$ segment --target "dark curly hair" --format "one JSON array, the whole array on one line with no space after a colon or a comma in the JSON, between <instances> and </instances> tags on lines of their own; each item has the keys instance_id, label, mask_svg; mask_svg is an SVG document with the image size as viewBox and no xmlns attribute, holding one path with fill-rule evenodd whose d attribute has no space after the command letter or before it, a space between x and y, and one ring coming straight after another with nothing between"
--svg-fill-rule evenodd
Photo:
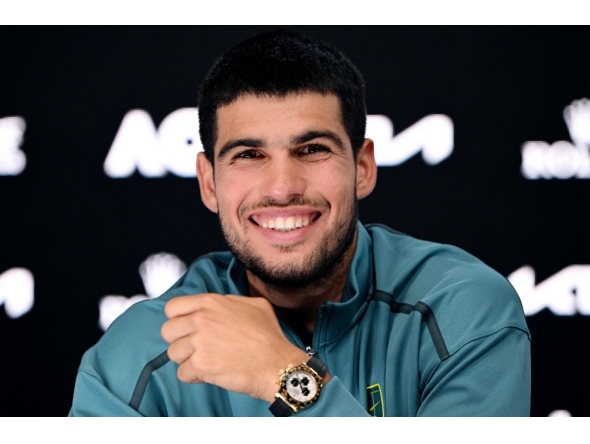
<instances>
[{"instance_id":1,"label":"dark curly hair","mask_svg":"<svg viewBox=\"0 0 590 444\"><path fill-rule=\"evenodd\" d=\"M366 112L364 82L360 72L345 55L330 45L318 40L296 33L284 30L278 30L263 33L247 39L237 45L218 59L207 75L200 89L198 103L200 126L200 135L206 156L213 165L214 157L214 147L217 135L216 114L218 108L231 103L245 94L276 96L285 96L290 93L313 92L324 94L333 94L339 99L343 124L350 139L355 157L364 140L366 123Z\"/></svg>"}]
</instances>

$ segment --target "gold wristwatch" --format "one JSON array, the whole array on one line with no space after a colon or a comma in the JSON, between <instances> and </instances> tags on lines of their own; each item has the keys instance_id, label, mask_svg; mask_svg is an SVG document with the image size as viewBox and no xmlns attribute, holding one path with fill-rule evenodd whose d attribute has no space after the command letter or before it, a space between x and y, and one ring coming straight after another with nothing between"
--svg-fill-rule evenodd
<instances>
[{"instance_id":1,"label":"gold wristwatch","mask_svg":"<svg viewBox=\"0 0 590 444\"><path fill-rule=\"evenodd\" d=\"M328 371L327 367L322 361L312 356L309 361L296 366L290 364L285 370L281 370L278 382L279 388L278 392L275 396L275 400L271 405L269 409L274 416L289 416L310 405L318 399L323 385L323 378Z\"/></svg>"}]
</instances>

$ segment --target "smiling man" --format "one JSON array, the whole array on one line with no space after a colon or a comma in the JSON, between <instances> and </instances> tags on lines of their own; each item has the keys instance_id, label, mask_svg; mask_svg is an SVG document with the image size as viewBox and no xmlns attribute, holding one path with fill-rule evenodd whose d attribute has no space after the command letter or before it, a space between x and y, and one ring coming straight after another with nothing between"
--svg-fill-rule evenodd
<instances>
[{"instance_id":1,"label":"smiling man","mask_svg":"<svg viewBox=\"0 0 590 444\"><path fill-rule=\"evenodd\" d=\"M205 152L198 155L197 168L202 200L217 215L231 252L213 253L197 259L182 278L160 298L136 304L115 321L96 346L85 354L78 374L71 415L222 416L502 416L529 415L530 396L530 339L519 298L506 280L472 256L454 247L417 240L382 226L364 226L358 222L358 201L372 192L377 178L373 141L364 138L366 118L363 80L348 58L330 46L307 37L283 31L262 34L240 43L217 61L204 81L199 98L200 130Z\"/></svg>"}]
</instances>

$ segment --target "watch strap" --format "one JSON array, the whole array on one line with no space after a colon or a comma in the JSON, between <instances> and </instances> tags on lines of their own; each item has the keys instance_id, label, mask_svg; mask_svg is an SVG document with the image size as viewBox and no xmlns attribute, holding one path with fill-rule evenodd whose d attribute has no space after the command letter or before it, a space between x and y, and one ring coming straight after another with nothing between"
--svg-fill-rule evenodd
<instances>
[{"instance_id":1,"label":"watch strap","mask_svg":"<svg viewBox=\"0 0 590 444\"><path fill-rule=\"evenodd\" d=\"M291 416L294 412L292 407L285 402L280 396L277 396L275 400L269 408L270 412L276 417L287 417Z\"/></svg>"},{"instance_id":2,"label":"watch strap","mask_svg":"<svg viewBox=\"0 0 590 444\"><path fill-rule=\"evenodd\" d=\"M319 359L314 356L307 360L309 361L305 364L312 369L322 378L327 374L328 370L328 368L326 364L325 364Z\"/></svg>"}]
</instances>

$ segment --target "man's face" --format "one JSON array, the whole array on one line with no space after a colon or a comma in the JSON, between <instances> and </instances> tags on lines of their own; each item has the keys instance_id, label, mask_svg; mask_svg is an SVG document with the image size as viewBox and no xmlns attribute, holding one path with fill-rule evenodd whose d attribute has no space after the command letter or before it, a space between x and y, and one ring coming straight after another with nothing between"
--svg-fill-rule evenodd
<instances>
[{"instance_id":1,"label":"man's face","mask_svg":"<svg viewBox=\"0 0 590 444\"><path fill-rule=\"evenodd\" d=\"M259 97L247 95L217 110L217 139L215 145L215 169L208 175L203 172L205 157L200 155L199 175L204 203L213 211L218 211L223 232L232 251L250 271L267 283L279 288L300 288L322 281L340 260L345 252L350 251L355 239L357 215L356 166L350 141L342 123L339 101L335 96L315 93L303 93L279 97ZM203 188L210 190L209 197L203 194Z\"/></svg>"}]
</instances>

